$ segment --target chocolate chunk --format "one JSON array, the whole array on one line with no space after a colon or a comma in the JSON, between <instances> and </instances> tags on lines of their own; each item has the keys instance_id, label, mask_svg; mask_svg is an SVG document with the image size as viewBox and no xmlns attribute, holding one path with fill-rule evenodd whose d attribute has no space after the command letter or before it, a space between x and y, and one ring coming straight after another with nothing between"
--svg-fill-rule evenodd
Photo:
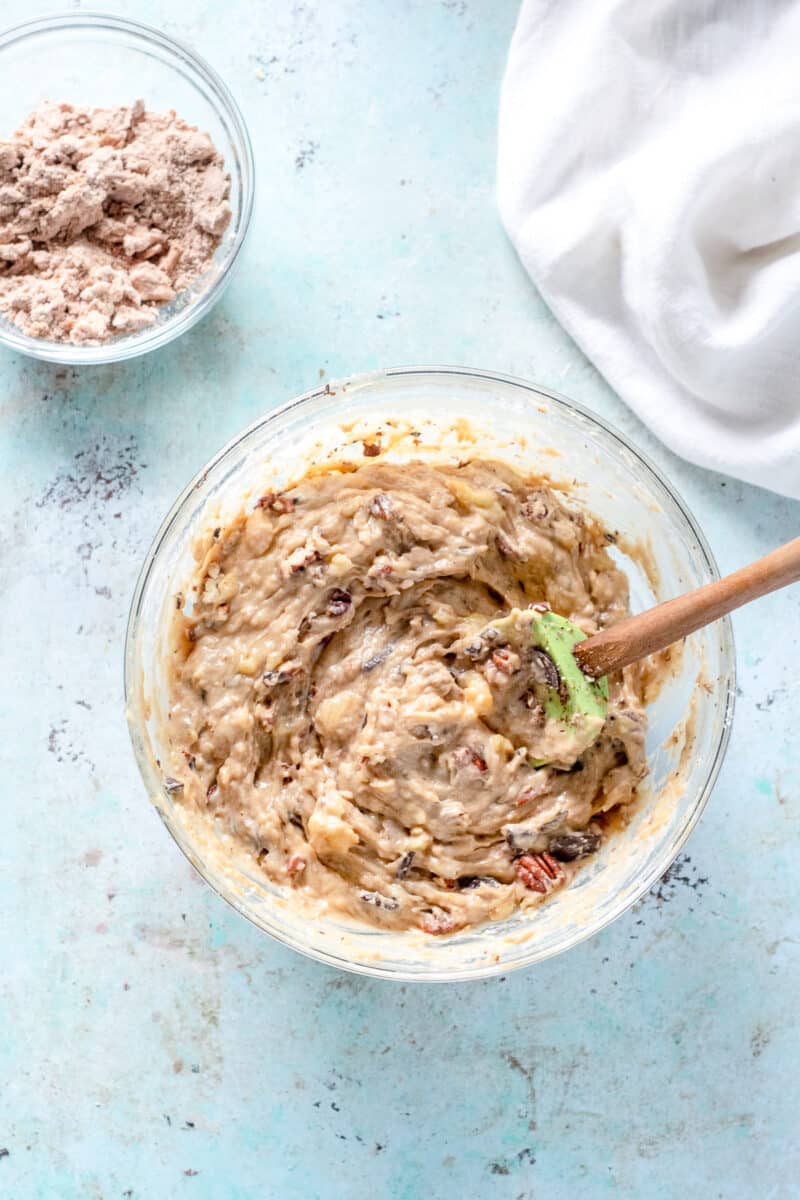
<instances>
[{"instance_id":1,"label":"chocolate chunk","mask_svg":"<svg viewBox=\"0 0 800 1200\"><path fill-rule=\"evenodd\" d=\"M537 681L545 683L548 687L557 689L561 681L558 670L552 658L543 650L536 648L531 651L531 673Z\"/></svg>"},{"instance_id":2,"label":"chocolate chunk","mask_svg":"<svg viewBox=\"0 0 800 1200\"><path fill-rule=\"evenodd\" d=\"M381 651L362 662L362 672L370 672L385 661L391 651L392 646L387 646Z\"/></svg>"},{"instance_id":3,"label":"chocolate chunk","mask_svg":"<svg viewBox=\"0 0 800 1200\"><path fill-rule=\"evenodd\" d=\"M411 868L415 855L415 851L408 851L402 857L396 871L396 878L401 880L407 878Z\"/></svg>"},{"instance_id":4,"label":"chocolate chunk","mask_svg":"<svg viewBox=\"0 0 800 1200\"><path fill-rule=\"evenodd\" d=\"M570 831L554 836L549 845L549 852L558 860L568 862L588 855L596 851L601 841L601 835L597 832L590 830Z\"/></svg>"},{"instance_id":5,"label":"chocolate chunk","mask_svg":"<svg viewBox=\"0 0 800 1200\"><path fill-rule=\"evenodd\" d=\"M271 670L264 673L262 677L264 682L268 687L272 687L282 685L288 682L291 677L289 672L282 670Z\"/></svg>"},{"instance_id":6,"label":"chocolate chunk","mask_svg":"<svg viewBox=\"0 0 800 1200\"><path fill-rule=\"evenodd\" d=\"M363 901L379 909L392 910L396 910L399 906L399 902L393 898L384 896L376 892L364 892L359 896Z\"/></svg>"},{"instance_id":7,"label":"chocolate chunk","mask_svg":"<svg viewBox=\"0 0 800 1200\"><path fill-rule=\"evenodd\" d=\"M506 842L513 856L519 855L525 852L525 848L521 846L518 840L517 835L519 831L508 827L505 834ZM521 799L518 803L522 803Z\"/></svg>"},{"instance_id":8,"label":"chocolate chunk","mask_svg":"<svg viewBox=\"0 0 800 1200\"><path fill-rule=\"evenodd\" d=\"M478 639L465 646L464 652L469 659L476 660L488 651L484 642Z\"/></svg>"},{"instance_id":9,"label":"chocolate chunk","mask_svg":"<svg viewBox=\"0 0 800 1200\"><path fill-rule=\"evenodd\" d=\"M182 794L184 790L184 783L172 777L168 776L164 778L163 783L164 791L169 795L175 795Z\"/></svg>"}]
</instances>

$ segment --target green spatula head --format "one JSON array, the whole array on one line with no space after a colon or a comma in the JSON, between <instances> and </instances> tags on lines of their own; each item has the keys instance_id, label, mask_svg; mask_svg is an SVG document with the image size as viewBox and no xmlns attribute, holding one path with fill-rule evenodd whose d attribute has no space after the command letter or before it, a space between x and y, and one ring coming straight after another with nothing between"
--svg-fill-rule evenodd
<instances>
[{"instance_id":1,"label":"green spatula head","mask_svg":"<svg viewBox=\"0 0 800 1200\"><path fill-rule=\"evenodd\" d=\"M530 741L534 765L554 764L564 766L572 765L600 734L606 719L608 703L608 683L605 677L594 681L584 674L574 657L573 649L586 635L569 620L548 610L514 609L508 616L492 622L486 627L485 634L491 641L500 641L515 652L527 677L525 683L528 710L533 710Z\"/></svg>"}]
</instances>

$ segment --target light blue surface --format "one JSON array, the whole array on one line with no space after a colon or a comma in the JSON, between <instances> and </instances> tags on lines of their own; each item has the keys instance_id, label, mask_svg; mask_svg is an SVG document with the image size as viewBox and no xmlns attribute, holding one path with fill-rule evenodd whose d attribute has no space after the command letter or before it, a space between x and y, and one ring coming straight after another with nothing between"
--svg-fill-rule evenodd
<instances>
[{"instance_id":1,"label":"light blue surface","mask_svg":"<svg viewBox=\"0 0 800 1200\"><path fill-rule=\"evenodd\" d=\"M146 1198L325 1200L582 1197L796 1197L799 1188L797 991L800 984L800 800L797 731L800 588L770 598L735 617L741 689L733 741L715 794L674 878L611 928L566 956L509 977L475 985L405 987L339 974L274 945L230 911L194 876L146 802L129 747L122 706L121 651L128 601L147 544L179 488L223 442L267 408L332 376L411 361L466 364L514 373L563 390L615 422L658 462L687 498L727 570L798 534L800 505L684 465L659 446L598 378L537 299L500 230L492 192L498 86L516 9L516 0L331 0L313 3L178 0L111 6L187 39L221 71L240 101L255 141L259 190L255 225L242 269L213 317L153 358L79 373L0 354L0 654L3 676L0 712L2 966L0 1032L0 1196L15 1200ZM28 0L5 0L3 22L30 16Z\"/></svg>"}]
</instances>

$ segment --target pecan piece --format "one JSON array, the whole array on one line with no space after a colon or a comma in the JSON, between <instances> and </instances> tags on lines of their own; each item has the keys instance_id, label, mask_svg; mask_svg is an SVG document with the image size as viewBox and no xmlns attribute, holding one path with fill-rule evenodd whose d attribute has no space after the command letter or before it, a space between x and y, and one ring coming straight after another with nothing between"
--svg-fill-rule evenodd
<instances>
[{"instance_id":1,"label":"pecan piece","mask_svg":"<svg viewBox=\"0 0 800 1200\"><path fill-rule=\"evenodd\" d=\"M258 508L267 508L276 513L288 513L293 512L297 502L290 496L283 494L268 493L260 498L255 506Z\"/></svg>"},{"instance_id":2,"label":"pecan piece","mask_svg":"<svg viewBox=\"0 0 800 1200\"><path fill-rule=\"evenodd\" d=\"M455 927L455 922L450 914L441 908L435 907L429 912L425 914L421 922L421 928L427 933L434 935L446 934L452 932Z\"/></svg>"},{"instance_id":3,"label":"pecan piece","mask_svg":"<svg viewBox=\"0 0 800 1200\"><path fill-rule=\"evenodd\" d=\"M305 546L299 546L289 555L286 561L289 568L289 574L294 575L303 570L308 566L320 561L321 555L318 550L312 550Z\"/></svg>"},{"instance_id":4,"label":"pecan piece","mask_svg":"<svg viewBox=\"0 0 800 1200\"><path fill-rule=\"evenodd\" d=\"M519 558L515 549L502 533L498 533L495 538L495 545L501 557L514 559Z\"/></svg>"},{"instance_id":5,"label":"pecan piece","mask_svg":"<svg viewBox=\"0 0 800 1200\"><path fill-rule=\"evenodd\" d=\"M549 853L545 852L534 855L524 855L517 861L516 868L517 876L526 888L544 894L554 889L564 883L565 876L561 866Z\"/></svg>"},{"instance_id":6,"label":"pecan piece","mask_svg":"<svg viewBox=\"0 0 800 1200\"><path fill-rule=\"evenodd\" d=\"M549 505L544 495L541 493L534 492L529 495L521 507L524 514L529 520L536 521L543 520L548 516L549 510Z\"/></svg>"},{"instance_id":7,"label":"pecan piece","mask_svg":"<svg viewBox=\"0 0 800 1200\"><path fill-rule=\"evenodd\" d=\"M471 747L463 746L452 752L452 760L454 765L457 769L461 769L469 767L475 768L479 773L483 774L489 769L485 759L478 751Z\"/></svg>"},{"instance_id":8,"label":"pecan piece","mask_svg":"<svg viewBox=\"0 0 800 1200\"><path fill-rule=\"evenodd\" d=\"M333 618L337 618L345 614L349 609L352 603L352 598L349 592L336 588L329 595L326 611L326 615Z\"/></svg>"},{"instance_id":9,"label":"pecan piece","mask_svg":"<svg viewBox=\"0 0 800 1200\"><path fill-rule=\"evenodd\" d=\"M372 499L369 506L369 514L383 520L389 520L395 513L394 506L389 496L382 493L377 493Z\"/></svg>"},{"instance_id":10,"label":"pecan piece","mask_svg":"<svg viewBox=\"0 0 800 1200\"><path fill-rule=\"evenodd\" d=\"M496 669L504 674L511 675L518 669L518 658L514 653L505 647L501 647L493 651L491 655L491 660Z\"/></svg>"},{"instance_id":11,"label":"pecan piece","mask_svg":"<svg viewBox=\"0 0 800 1200\"><path fill-rule=\"evenodd\" d=\"M529 787L523 789L518 795L515 801L515 806L520 807L527 803L541 799L545 787L541 784L535 783ZM545 779L549 777L550 773L548 767L538 768L539 773L543 773ZM515 852L519 852L525 849L525 846L514 845L509 841L510 846ZM509 831L513 840L513 830Z\"/></svg>"}]
</instances>

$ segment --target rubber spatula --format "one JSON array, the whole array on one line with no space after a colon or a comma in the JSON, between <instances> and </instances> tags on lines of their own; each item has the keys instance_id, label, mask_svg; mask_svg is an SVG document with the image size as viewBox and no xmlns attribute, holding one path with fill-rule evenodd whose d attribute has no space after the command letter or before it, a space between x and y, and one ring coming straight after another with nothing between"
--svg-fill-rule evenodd
<instances>
[{"instance_id":1,"label":"rubber spatula","mask_svg":"<svg viewBox=\"0 0 800 1200\"><path fill-rule=\"evenodd\" d=\"M546 662L535 689L546 716L562 724L576 758L596 739L605 723L608 697L607 675L669 646L750 601L800 580L800 537L730 575L619 622L589 637L565 617L541 608L514 610L511 615L490 623L486 630L496 629L500 635L533 645L550 660L555 671Z\"/></svg>"}]
</instances>

